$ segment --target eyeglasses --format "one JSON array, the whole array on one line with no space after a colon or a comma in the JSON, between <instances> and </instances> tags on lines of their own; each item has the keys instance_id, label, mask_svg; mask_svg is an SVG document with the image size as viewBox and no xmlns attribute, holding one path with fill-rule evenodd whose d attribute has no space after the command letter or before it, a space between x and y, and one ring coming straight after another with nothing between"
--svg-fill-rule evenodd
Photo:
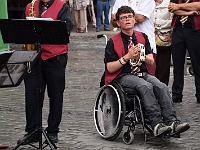
<instances>
[{"instance_id":1,"label":"eyeglasses","mask_svg":"<svg viewBox=\"0 0 200 150\"><path fill-rule=\"evenodd\" d=\"M126 16L120 17L120 20L124 21L128 19L131 19L135 16L131 15Z\"/></svg>"}]
</instances>

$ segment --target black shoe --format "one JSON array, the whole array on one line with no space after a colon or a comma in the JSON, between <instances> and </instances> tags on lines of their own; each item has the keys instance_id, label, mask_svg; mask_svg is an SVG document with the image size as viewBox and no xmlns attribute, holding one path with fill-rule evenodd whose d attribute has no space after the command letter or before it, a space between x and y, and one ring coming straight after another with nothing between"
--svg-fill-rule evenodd
<instances>
[{"instance_id":1,"label":"black shoe","mask_svg":"<svg viewBox=\"0 0 200 150\"><path fill-rule=\"evenodd\" d=\"M58 141L58 134L56 133L47 133L47 134L49 138L53 143L57 143ZM45 144L48 144L48 142L49 141L45 140Z\"/></svg>"},{"instance_id":2,"label":"black shoe","mask_svg":"<svg viewBox=\"0 0 200 150\"><path fill-rule=\"evenodd\" d=\"M112 31L109 29L104 29L104 31Z\"/></svg>"},{"instance_id":3,"label":"black shoe","mask_svg":"<svg viewBox=\"0 0 200 150\"><path fill-rule=\"evenodd\" d=\"M34 143L39 142L39 134L40 133L36 132L32 134L32 132L28 132L28 133L23 136L25 137L20 138L17 142L17 144L26 145Z\"/></svg>"},{"instance_id":4,"label":"black shoe","mask_svg":"<svg viewBox=\"0 0 200 150\"><path fill-rule=\"evenodd\" d=\"M174 103L178 103L182 102L182 96L172 96L172 99Z\"/></svg>"},{"instance_id":5,"label":"black shoe","mask_svg":"<svg viewBox=\"0 0 200 150\"><path fill-rule=\"evenodd\" d=\"M100 29L96 29L96 32L100 32Z\"/></svg>"}]
</instances>

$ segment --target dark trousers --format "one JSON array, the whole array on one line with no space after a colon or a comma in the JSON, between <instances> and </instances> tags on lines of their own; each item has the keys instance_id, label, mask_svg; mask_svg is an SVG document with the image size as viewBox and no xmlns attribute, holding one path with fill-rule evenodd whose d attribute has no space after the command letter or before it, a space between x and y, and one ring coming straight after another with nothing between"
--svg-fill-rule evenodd
<instances>
[{"instance_id":1,"label":"dark trousers","mask_svg":"<svg viewBox=\"0 0 200 150\"><path fill-rule=\"evenodd\" d=\"M174 72L174 79L172 87L172 93L174 98L181 98L182 100L182 94L184 83L184 65L185 61L186 49L188 50L193 68L194 73L196 90L196 94L195 94L198 99L200 99L200 42L200 30L196 31L193 31L192 28L185 28L181 26L177 26L173 31L172 38L172 56L174 68L173 74Z\"/></svg>"},{"instance_id":2,"label":"dark trousers","mask_svg":"<svg viewBox=\"0 0 200 150\"><path fill-rule=\"evenodd\" d=\"M168 85L169 81L170 71L171 55L171 46L157 46L157 50L156 65L156 76L159 80L167 85Z\"/></svg>"},{"instance_id":3,"label":"dark trousers","mask_svg":"<svg viewBox=\"0 0 200 150\"><path fill-rule=\"evenodd\" d=\"M46 129L48 133L55 133L59 132L59 127L61 120L62 116L63 98L63 94L65 87L65 70L67 62L67 54L64 54L51 58L47 60L41 60L41 79L40 81L39 72L39 60L35 63L31 69L31 73L29 73L26 75L24 80L25 84L25 97L26 119L26 127L25 131L30 132L34 130L39 124L39 93L39 89L41 89L42 104L43 106L44 95L46 87L47 87L47 94L49 98L49 106L48 125L47 129Z\"/></svg>"}]
</instances>

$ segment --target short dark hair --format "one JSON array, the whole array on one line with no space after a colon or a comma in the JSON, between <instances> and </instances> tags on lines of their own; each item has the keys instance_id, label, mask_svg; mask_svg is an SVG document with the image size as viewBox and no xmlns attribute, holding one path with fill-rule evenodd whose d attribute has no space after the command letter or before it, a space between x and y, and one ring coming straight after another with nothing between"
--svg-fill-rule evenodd
<instances>
[{"instance_id":1,"label":"short dark hair","mask_svg":"<svg viewBox=\"0 0 200 150\"><path fill-rule=\"evenodd\" d=\"M116 20L119 20L119 16L122 14L132 13L134 17L135 15L134 11L131 7L127 6L121 6L117 11L116 16Z\"/></svg>"}]
</instances>

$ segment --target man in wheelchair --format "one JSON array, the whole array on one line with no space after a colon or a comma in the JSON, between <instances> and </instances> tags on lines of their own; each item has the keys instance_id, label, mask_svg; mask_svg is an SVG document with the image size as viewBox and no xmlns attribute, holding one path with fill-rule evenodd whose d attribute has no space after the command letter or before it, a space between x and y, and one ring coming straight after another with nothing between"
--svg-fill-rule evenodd
<instances>
[{"instance_id":1,"label":"man in wheelchair","mask_svg":"<svg viewBox=\"0 0 200 150\"><path fill-rule=\"evenodd\" d=\"M129 88L134 89L138 92L141 97L141 102L144 108L144 112L153 130L153 133L155 137L163 135L173 134L179 134L189 129L190 127L188 123L183 123L177 119L177 117L168 88L165 84L160 82L157 78L149 74L147 71L145 64L153 64L154 61L148 38L146 34L139 32L134 30L134 24L136 23L134 17L135 14L132 8L127 6L123 6L118 9L116 14L117 24L121 28L121 32L113 36L108 42L106 46L105 52L105 56L104 60L106 68L105 77L105 85L109 84L114 79L118 81L120 85L124 88Z\"/></svg>"}]
</instances>

